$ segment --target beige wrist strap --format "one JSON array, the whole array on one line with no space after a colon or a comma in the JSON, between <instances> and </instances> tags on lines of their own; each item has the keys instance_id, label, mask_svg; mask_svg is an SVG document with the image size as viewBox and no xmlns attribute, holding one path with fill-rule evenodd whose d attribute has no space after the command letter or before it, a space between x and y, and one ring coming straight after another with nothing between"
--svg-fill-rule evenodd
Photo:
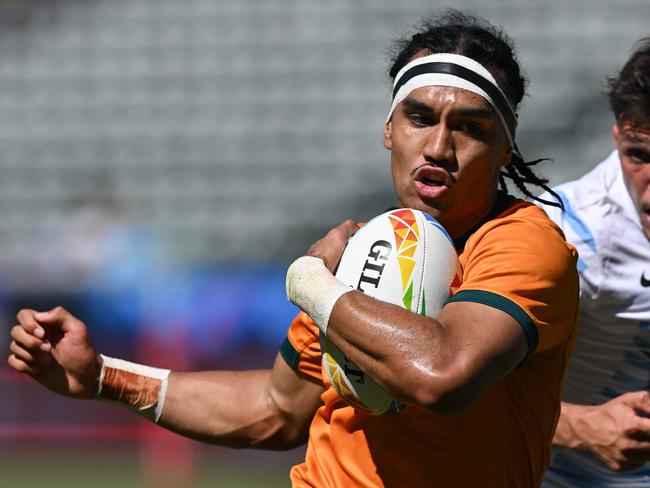
<instances>
[{"instance_id":1,"label":"beige wrist strap","mask_svg":"<svg viewBox=\"0 0 650 488\"><path fill-rule=\"evenodd\" d=\"M103 362L96 397L100 399L115 402L147 419L158 422L162 413L170 370L155 368L101 355Z\"/></svg>"},{"instance_id":2,"label":"beige wrist strap","mask_svg":"<svg viewBox=\"0 0 650 488\"><path fill-rule=\"evenodd\" d=\"M310 256L304 256L294 261L287 271L286 284L287 297L293 303L307 313L323 334L326 334L329 320L332 310L337 300L344 294L354 290L339 281L327 268L321 258Z\"/></svg>"}]
</instances>

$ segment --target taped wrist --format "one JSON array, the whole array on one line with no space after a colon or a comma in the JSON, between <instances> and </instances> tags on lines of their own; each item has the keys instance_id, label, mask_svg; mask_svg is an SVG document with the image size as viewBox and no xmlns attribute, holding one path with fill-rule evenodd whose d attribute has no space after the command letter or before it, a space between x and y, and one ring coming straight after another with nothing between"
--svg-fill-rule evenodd
<instances>
[{"instance_id":1,"label":"taped wrist","mask_svg":"<svg viewBox=\"0 0 650 488\"><path fill-rule=\"evenodd\" d=\"M170 370L155 368L101 355L103 362L96 397L100 399L117 403L145 418L157 422L161 416L165 398Z\"/></svg>"},{"instance_id":2,"label":"taped wrist","mask_svg":"<svg viewBox=\"0 0 650 488\"><path fill-rule=\"evenodd\" d=\"M337 300L344 294L354 289L336 279L327 268L321 258L310 256L303 256L292 263L288 270L286 280L286 289L288 299L308 314L314 323L318 326L322 333L326 333L331 312Z\"/></svg>"}]
</instances>

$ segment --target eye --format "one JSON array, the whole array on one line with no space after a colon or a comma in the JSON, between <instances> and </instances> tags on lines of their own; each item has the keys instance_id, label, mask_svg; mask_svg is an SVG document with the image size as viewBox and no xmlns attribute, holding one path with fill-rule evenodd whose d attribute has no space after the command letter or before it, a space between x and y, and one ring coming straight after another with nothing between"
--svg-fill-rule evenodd
<instances>
[{"instance_id":1,"label":"eye","mask_svg":"<svg viewBox=\"0 0 650 488\"><path fill-rule=\"evenodd\" d=\"M415 112L409 114L409 119L413 125L420 127L424 127L429 126L434 124L433 117L421 113Z\"/></svg>"},{"instance_id":2,"label":"eye","mask_svg":"<svg viewBox=\"0 0 650 488\"><path fill-rule=\"evenodd\" d=\"M637 148L629 148L624 150L624 155L633 162L640 163L646 163L650 162L650 152L646 150Z\"/></svg>"},{"instance_id":3,"label":"eye","mask_svg":"<svg viewBox=\"0 0 650 488\"><path fill-rule=\"evenodd\" d=\"M458 130L462 131L470 135L475 136L483 134L483 128L480 124L476 122L467 121L458 124Z\"/></svg>"}]
</instances>

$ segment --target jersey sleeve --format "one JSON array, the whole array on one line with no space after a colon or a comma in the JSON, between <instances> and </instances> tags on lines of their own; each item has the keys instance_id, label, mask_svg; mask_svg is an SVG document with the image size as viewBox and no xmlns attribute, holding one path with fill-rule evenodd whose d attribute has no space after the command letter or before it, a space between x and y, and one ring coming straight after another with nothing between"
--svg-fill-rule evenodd
<instances>
[{"instance_id":1,"label":"jersey sleeve","mask_svg":"<svg viewBox=\"0 0 650 488\"><path fill-rule=\"evenodd\" d=\"M289 329L288 334L280 349L280 353L286 363L300 375L311 381L322 383L321 354L319 338L319 330L306 313L300 312L293 321Z\"/></svg>"},{"instance_id":2,"label":"jersey sleeve","mask_svg":"<svg viewBox=\"0 0 650 488\"><path fill-rule=\"evenodd\" d=\"M578 302L578 279L576 267L577 253L563 238L558 228L549 221L539 208L531 207L535 210L524 212L524 216L500 218L488 224L488 228L469 241L460 259L463 269L463 283L457 292L449 301L482 303L499 309L509 314L522 326L528 340L528 355L564 344L575 330Z\"/></svg>"}]
</instances>

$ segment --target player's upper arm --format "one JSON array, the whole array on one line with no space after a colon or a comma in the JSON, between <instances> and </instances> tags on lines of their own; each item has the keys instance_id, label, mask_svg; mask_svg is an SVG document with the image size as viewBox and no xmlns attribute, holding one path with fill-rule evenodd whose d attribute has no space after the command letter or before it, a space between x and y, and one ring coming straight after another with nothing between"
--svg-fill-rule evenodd
<instances>
[{"instance_id":1,"label":"player's upper arm","mask_svg":"<svg viewBox=\"0 0 650 488\"><path fill-rule=\"evenodd\" d=\"M529 350L529 342L525 331L517 320L511 315L497 308L476 302L453 302L446 304L437 320L443 328L447 343L456 345L453 358L442 362L449 367L441 376L447 381L447 386L438 390L439 395L431 405L432 410L442 413L451 413L464 410L472 406L478 399L509 374L526 358Z\"/></svg>"},{"instance_id":2,"label":"player's upper arm","mask_svg":"<svg viewBox=\"0 0 650 488\"><path fill-rule=\"evenodd\" d=\"M324 386L308 379L298 371L291 368L282 356L278 353L271 373L267 393L267 398L271 407L276 410L283 420L282 441L292 445L299 445L305 441L310 423L317 409L322 403L320 397L324 390Z\"/></svg>"}]
</instances>

